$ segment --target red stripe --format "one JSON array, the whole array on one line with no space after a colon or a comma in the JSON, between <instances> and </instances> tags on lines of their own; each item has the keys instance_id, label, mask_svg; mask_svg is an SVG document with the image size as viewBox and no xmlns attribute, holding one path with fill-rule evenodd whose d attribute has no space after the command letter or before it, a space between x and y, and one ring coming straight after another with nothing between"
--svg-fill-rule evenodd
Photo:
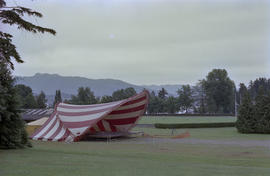
<instances>
[{"instance_id":1,"label":"red stripe","mask_svg":"<svg viewBox=\"0 0 270 176\"><path fill-rule=\"evenodd\" d=\"M70 135L70 131L68 130L66 130L63 136L59 139L57 140L59 141L63 141Z\"/></svg>"},{"instance_id":2,"label":"red stripe","mask_svg":"<svg viewBox=\"0 0 270 176\"><path fill-rule=\"evenodd\" d=\"M137 119L139 116L134 117L122 119L106 119L106 122L107 120L110 124L115 125L123 125L135 123Z\"/></svg>"},{"instance_id":3,"label":"red stripe","mask_svg":"<svg viewBox=\"0 0 270 176\"><path fill-rule=\"evenodd\" d=\"M117 131L116 127L111 124L110 123L110 127L112 132L116 132Z\"/></svg>"},{"instance_id":4,"label":"red stripe","mask_svg":"<svg viewBox=\"0 0 270 176\"><path fill-rule=\"evenodd\" d=\"M67 116L78 116L89 115L98 113L103 112L109 111L113 109L115 107L109 107L111 108L106 108L104 109L91 111L81 112L68 112L58 111L59 116L60 115Z\"/></svg>"},{"instance_id":5,"label":"red stripe","mask_svg":"<svg viewBox=\"0 0 270 176\"><path fill-rule=\"evenodd\" d=\"M116 110L111 112L109 115L120 114L128 113L135 112L141 110L143 110L145 108L145 104L143 104L143 105L128 109L120 110Z\"/></svg>"},{"instance_id":6,"label":"red stripe","mask_svg":"<svg viewBox=\"0 0 270 176\"><path fill-rule=\"evenodd\" d=\"M93 128L94 127L90 128L89 132L90 130L90 133L95 133L97 131Z\"/></svg>"},{"instance_id":7,"label":"red stripe","mask_svg":"<svg viewBox=\"0 0 270 176\"><path fill-rule=\"evenodd\" d=\"M121 107L124 106L133 104L137 103L146 99L146 96L142 96L144 97L138 98L139 99L129 101L121 106Z\"/></svg>"},{"instance_id":8,"label":"red stripe","mask_svg":"<svg viewBox=\"0 0 270 176\"><path fill-rule=\"evenodd\" d=\"M43 139L45 135L46 136L48 134L55 125L57 121L57 119L56 117L53 123L52 123L50 127L49 127L45 133L42 134L44 135L42 135L37 139L39 140Z\"/></svg>"},{"instance_id":9,"label":"red stripe","mask_svg":"<svg viewBox=\"0 0 270 176\"><path fill-rule=\"evenodd\" d=\"M53 140L60 132L63 127L63 125L61 121L59 120L60 123L59 126L53 135L51 137L50 136L48 140Z\"/></svg>"},{"instance_id":10,"label":"red stripe","mask_svg":"<svg viewBox=\"0 0 270 176\"><path fill-rule=\"evenodd\" d=\"M64 127L67 128L78 128L85 127L89 126L89 127L94 124L96 124L97 119L96 121L96 119L92 120L85 121L75 122L63 122Z\"/></svg>"},{"instance_id":11,"label":"red stripe","mask_svg":"<svg viewBox=\"0 0 270 176\"><path fill-rule=\"evenodd\" d=\"M49 118L42 126L41 128L40 128L32 134L30 138L32 139L34 137L38 134L46 127L56 114L56 112L54 112Z\"/></svg>"},{"instance_id":12,"label":"red stripe","mask_svg":"<svg viewBox=\"0 0 270 176\"><path fill-rule=\"evenodd\" d=\"M33 137L40 133L42 129L44 129L51 121L55 115L57 113L61 115L68 116L77 116L88 115L103 112L105 112L105 114L95 119L85 121L75 122L66 122L60 123L54 134L49 137L49 140L52 140L58 135L62 128L62 126L68 128L74 128L87 127L87 130L81 135L81 137L85 134L91 132L97 132L93 127L95 123L100 130L106 130L101 120L105 118L109 114L115 115L129 113L139 111L141 116L145 110L148 99L148 91L144 91L137 95L132 97L125 100L120 101L115 104L116 102L110 103L93 105L69 106L62 104L55 107L58 107L70 109L85 109L90 108L85 112L71 112L55 111L45 123L32 137ZM120 119L109 119L105 120L109 123L112 133L118 130L114 125L135 124L136 120L138 120L139 116L136 117ZM147 102L143 105L138 106L131 108L123 110L117 110L118 107L122 107L140 102L145 100L146 98ZM64 134L59 140L60 141L67 140L65 139L72 134L70 132L67 128ZM39 139L47 135L56 124L56 119L53 123ZM100 107L105 109L97 110L90 110L96 107ZM109 109L105 107L113 104Z\"/></svg>"},{"instance_id":13,"label":"red stripe","mask_svg":"<svg viewBox=\"0 0 270 176\"><path fill-rule=\"evenodd\" d=\"M102 122L102 120L100 120L97 124L97 125L100 130L101 131L105 131L105 128Z\"/></svg>"}]
</instances>

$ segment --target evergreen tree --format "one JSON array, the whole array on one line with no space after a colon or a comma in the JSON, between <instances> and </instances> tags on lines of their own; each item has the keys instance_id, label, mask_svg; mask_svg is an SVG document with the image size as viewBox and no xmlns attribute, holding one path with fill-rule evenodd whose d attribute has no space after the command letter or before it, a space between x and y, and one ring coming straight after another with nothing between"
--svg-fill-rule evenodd
<instances>
[{"instance_id":1,"label":"evergreen tree","mask_svg":"<svg viewBox=\"0 0 270 176\"><path fill-rule=\"evenodd\" d=\"M169 96L166 101L165 104L165 108L167 113L169 113L173 114L177 112L178 110L179 112L179 105L177 101L177 98L173 97L174 96Z\"/></svg>"},{"instance_id":2,"label":"evergreen tree","mask_svg":"<svg viewBox=\"0 0 270 176\"><path fill-rule=\"evenodd\" d=\"M256 120L256 122L255 129L257 133L270 133L270 97L269 93L267 93L266 89L262 86L260 86L257 93L257 97L255 99L255 112L254 117Z\"/></svg>"},{"instance_id":3,"label":"evergreen tree","mask_svg":"<svg viewBox=\"0 0 270 176\"><path fill-rule=\"evenodd\" d=\"M193 106L194 112L201 114L207 113L206 112L206 97L205 90L204 90L202 85L202 81L200 81L196 84L197 85L193 87L192 96L194 103L193 101Z\"/></svg>"},{"instance_id":4,"label":"evergreen tree","mask_svg":"<svg viewBox=\"0 0 270 176\"><path fill-rule=\"evenodd\" d=\"M158 93L158 97L162 99L166 99L166 98L168 94L169 93L165 90L167 89L162 88Z\"/></svg>"},{"instance_id":5,"label":"evergreen tree","mask_svg":"<svg viewBox=\"0 0 270 176\"><path fill-rule=\"evenodd\" d=\"M20 116L20 112L18 109L19 104L16 98L16 91L13 84L14 84L14 80L11 75L11 73L8 68L7 63L1 62L0 62L0 148L20 148L25 146L29 146L31 145L28 141L28 139L27 134L25 130L25 126L24 122Z\"/></svg>"},{"instance_id":6,"label":"evergreen tree","mask_svg":"<svg viewBox=\"0 0 270 176\"><path fill-rule=\"evenodd\" d=\"M241 102L239 110L238 117L236 124L236 126L239 132L244 133L270 133L270 92L262 84L255 89L251 87L254 86L254 82L256 81L251 81L249 87L248 91L245 86L242 84L242 94L244 94L241 99ZM254 99L250 94L257 95ZM253 92L252 93L253 90L257 90Z\"/></svg>"},{"instance_id":7,"label":"evergreen tree","mask_svg":"<svg viewBox=\"0 0 270 176\"><path fill-rule=\"evenodd\" d=\"M37 107L38 108L46 108L47 107L46 103L47 101L45 93L42 91L41 91L39 95L36 97Z\"/></svg>"},{"instance_id":8,"label":"evergreen tree","mask_svg":"<svg viewBox=\"0 0 270 176\"><path fill-rule=\"evenodd\" d=\"M54 101L53 106L54 108L56 104L62 102L61 91L62 90L56 90L55 98Z\"/></svg>"},{"instance_id":9,"label":"evergreen tree","mask_svg":"<svg viewBox=\"0 0 270 176\"><path fill-rule=\"evenodd\" d=\"M239 107L238 118L237 116L236 126L237 130L242 133L250 133L255 132L256 129L255 128L257 122L254 116L255 112L254 106L252 103L252 101L249 92L245 92L242 99L242 102Z\"/></svg>"},{"instance_id":10,"label":"evergreen tree","mask_svg":"<svg viewBox=\"0 0 270 176\"><path fill-rule=\"evenodd\" d=\"M29 16L42 17L41 13L31 10L31 9L19 6L7 7L5 0L0 0L0 20L1 24L0 35L0 84L0 120L0 144L1 148L15 148L30 145L27 139L27 134L24 128L24 124L22 120L18 111L18 103L15 98L16 94L13 83L14 81L11 75L10 69L14 69L14 65L12 59L19 63L24 63L16 49L16 46L12 42L12 35L8 33L3 31L2 24L14 25L21 29L34 33L40 32L42 33L47 32L53 34L57 34L54 30L35 25L23 19L23 17L27 15Z\"/></svg>"},{"instance_id":11,"label":"evergreen tree","mask_svg":"<svg viewBox=\"0 0 270 176\"><path fill-rule=\"evenodd\" d=\"M55 35L56 33L53 29L45 28L33 24L23 19L22 17L27 16L32 16L41 18L42 14L31 9L24 7L19 6L7 7L6 4L5 0L0 0L0 22L3 24L12 25L16 25L18 29L23 29L30 32L35 33L44 33L46 32ZM8 33L2 31L2 27L1 29L0 34L0 61L9 64L12 70L13 68L14 70L14 65L12 61L12 58L14 58L16 62L20 63L24 63L16 49L16 47L12 42L12 35Z\"/></svg>"},{"instance_id":12,"label":"evergreen tree","mask_svg":"<svg viewBox=\"0 0 270 176\"><path fill-rule=\"evenodd\" d=\"M188 111L192 106L194 101L192 97L192 93L191 89L189 85L183 85L182 88L177 91L178 95L179 95L178 100L180 108L186 112L187 114L188 112Z\"/></svg>"}]
</instances>

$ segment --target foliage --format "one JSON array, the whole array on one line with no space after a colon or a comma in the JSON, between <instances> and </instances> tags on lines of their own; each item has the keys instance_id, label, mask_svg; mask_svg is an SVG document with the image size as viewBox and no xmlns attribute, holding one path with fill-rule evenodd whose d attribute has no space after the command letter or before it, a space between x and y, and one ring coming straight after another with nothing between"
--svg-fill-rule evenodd
<instances>
[{"instance_id":1,"label":"foliage","mask_svg":"<svg viewBox=\"0 0 270 176\"><path fill-rule=\"evenodd\" d=\"M217 123L174 123L170 124L166 123L155 123L155 128L169 129L186 128L213 128L230 127L235 127L235 122L217 122L219 123L215 122Z\"/></svg>"},{"instance_id":2,"label":"foliage","mask_svg":"<svg viewBox=\"0 0 270 176\"><path fill-rule=\"evenodd\" d=\"M266 92L270 90L270 79L262 78L258 78L254 81L250 81L248 88L249 91L252 99L255 99L258 94L260 90Z\"/></svg>"},{"instance_id":3,"label":"foliage","mask_svg":"<svg viewBox=\"0 0 270 176\"><path fill-rule=\"evenodd\" d=\"M54 101L53 106L54 108L56 104L60 102L62 102L61 91L62 90L56 90L55 98Z\"/></svg>"},{"instance_id":4,"label":"foliage","mask_svg":"<svg viewBox=\"0 0 270 176\"><path fill-rule=\"evenodd\" d=\"M101 103L108 103L113 101L113 97L111 96L104 95L106 96L102 96L100 102Z\"/></svg>"},{"instance_id":5,"label":"foliage","mask_svg":"<svg viewBox=\"0 0 270 176\"><path fill-rule=\"evenodd\" d=\"M154 91L153 90L150 94L149 99L149 103L147 107L147 112L151 114L155 114L159 112L160 106L160 99L156 96Z\"/></svg>"},{"instance_id":6,"label":"foliage","mask_svg":"<svg viewBox=\"0 0 270 176\"><path fill-rule=\"evenodd\" d=\"M42 14L25 7L17 6L11 7L7 7L5 0L0 0L0 20L1 24L0 37L0 81L1 79L0 86L0 109L1 107L0 116L1 120L0 129L0 143L1 147L10 148L15 148L30 145L28 141L27 134L24 128L24 124L19 114L18 110L19 106L16 97L16 91L13 84L14 81L11 75L10 69L14 69L14 65L12 59L19 63L24 63L20 56L16 49L16 46L12 42L12 35L8 33L2 31L2 24L15 25L19 29L25 30L30 32L35 33L39 32L44 33L46 32L55 35L56 33L53 29L45 28L33 24L23 19L24 16L42 17ZM33 97L28 97L29 101Z\"/></svg>"},{"instance_id":7,"label":"foliage","mask_svg":"<svg viewBox=\"0 0 270 176\"><path fill-rule=\"evenodd\" d=\"M244 88L246 87L242 85L244 91L244 95L241 99L241 104L240 104L238 116L236 126L238 131L242 133L270 133L270 91L267 87L267 89L263 86L259 86L258 90L256 92L256 98L252 97L252 91L249 91L252 89L253 83L251 82L248 90Z\"/></svg>"},{"instance_id":8,"label":"foliage","mask_svg":"<svg viewBox=\"0 0 270 176\"><path fill-rule=\"evenodd\" d=\"M167 93L166 89L162 88L158 93L158 96L156 96L154 91L153 91L150 93L149 102L147 109L147 113L151 114L164 113L175 113L179 111L179 106L178 99L172 96L167 97Z\"/></svg>"},{"instance_id":9,"label":"foliage","mask_svg":"<svg viewBox=\"0 0 270 176\"><path fill-rule=\"evenodd\" d=\"M27 134L24 127L25 125L23 121L20 116L20 112L18 109L19 104L16 98L16 90L14 87L14 80L11 75L11 73L8 68L7 64L0 62L0 148L20 148L26 146L30 146L30 144L28 140Z\"/></svg>"},{"instance_id":10,"label":"foliage","mask_svg":"<svg viewBox=\"0 0 270 176\"><path fill-rule=\"evenodd\" d=\"M72 95L71 99L68 103L80 105L95 104L97 103L97 99L95 98L94 94L89 87L83 88L85 87L81 87L77 89L79 90L78 91L77 96Z\"/></svg>"},{"instance_id":11,"label":"foliage","mask_svg":"<svg viewBox=\"0 0 270 176\"><path fill-rule=\"evenodd\" d=\"M165 88L162 88L158 93L158 97L162 99L166 99L166 97L168 94L168 93Z\"/></svg>"},{"instance_id":12,"label":"foliage","mask_svg":"<svg viewBox=\"0 0 270 176\"><path fill-rule=\"evenodd\" d=\"M42 14L31 9L25 7L17 6L11 7L7 7L6 4L5 0L0 0L0 21L2 24L15 25L16 25L18 29L22 29L33 33L38 33L36 32L44 33L46 32L54 35L57 33L52 29L46 28L32 24L32 23L23 19L22 17L26 16L31 16L41 18ZM14 65L12 61L12 58L14 58L16 62L20 63L24 63L16 49L16 47L12 42L12 35L8 33L1 31L0 32L0 61L3 62L8 63L12 69L14 69Z\"/></svg>"},{"instance_id":13,"label":"foliage","mask_svg":"<svg viewBox=\"0 0 270 176\"><path fill-rule=\"evenodd\" d=\"M37 107L38 108L42 109L47 107L46 103L47 101L45 93L42 91L41 91L39 95L36 97Z\"/></svg>"},{"instance_id":14,"label":"foliage","mask_svg":"<svg viewBox=\"0 0 270 176\"><path fill-rule=\"evenodd\" d=\"M165 111L169 113L173 114L179 111L179 106L178 99L172 96L170 96L166 99L165 104Z\"/></svg>"},{"instance_id":15,"label":"foliage","mask_svg":"<svg viewBox=\"0 0 270 176\"><path fill-rule=\"evenodd\" d=\"M192 103L193 107L195 113L204 114L207 112L206 103L206 94L204 89L202 85L202 81L199 81L193 88L192 94L193 104Z\"/></svg>"},{"instance_id":16,"label":"foliage","mask_svg":"<svg viewBox=\"0 0 270 176\"><path fill-rule=\"evenodd\" d=\"M37 104L36 100L34 96L31 88L22 84L19 84L15 86L16 92L17 92L17 96L19 104L19 108L24 109L32 109L37 108Z\"/></svg>"},{"instance_id":17,"label":"foliage","mask_svg":"<svg viewBox=\"0 0 270 176\"><path fill-rule=\"evenodd\" d=\"M192 91L190 86L188 85L183 85L181 89L177 89L179 90L177 92L179 96L178 98L180 109L186 111L184 112L188 113L188 111L192 106L194 101L192 97Z\"/></svg>"},{"instance_id":18,"label":"foliage","mask_svg":"<svg viewBox=\"0 0 270 176\"><path fill-rule=\"evenodd\" d=\"M211 113L232 113L234 110L234 94L235 86L233 81L228 77L228 72L224 69L213 69L212 71L208 73L206 79L202 80L202 84L203 88L205 91L206 95L207 111Z\"/></svg>"},{"instance_id":19,"label":"foliage","mask_svg":"<svg viewBox=\"0 0 270 176\"><path fill-rule=\"evenodd\" d=\"M113 92L112 97L113 101L116 101L128 98L133 96L136 95L136 92L134 88L130 87L129 88L117 90Z\"/></svg>"}]
</instances>

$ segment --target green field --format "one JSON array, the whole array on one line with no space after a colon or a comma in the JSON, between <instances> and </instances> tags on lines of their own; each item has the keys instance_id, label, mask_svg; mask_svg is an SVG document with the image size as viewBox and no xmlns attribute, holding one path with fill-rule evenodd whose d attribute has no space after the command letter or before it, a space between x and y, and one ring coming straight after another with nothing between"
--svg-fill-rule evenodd
<instances>
[{"instance_id":1,"label":"green field","mask_svg":"<svg viewBox=\"0 0 270 176\"><path fill-rule=\"evenodd\" d=\"M124 139L118 139L110 141L92 141L73 143L32 141L34 147L29 149L11 150L0 150L0 176L51 176L55 175L64 176L87 176L91 175L110 176L151 176L149 175L160 176L168 175L201 176L252 176L256 175L261 176L268 176L270 172L270 135L245 135L237 133L235 128L194 129L183 129L175 130L173 136L184 132L189 131L191 137L183 139L170 139L172 130L148 128L140 128L136 127L133 131L143 131L148 134L153 135L161 135L161 138L140 137Z\"/></svg>"},{"instance_id":2,"label":"green field","mask_svg":"<svg viewBox=\"0 0 270 176\"><path fill-rule=\"evenodd\" d=\"M140 119L139 124L144 124L163 123L200 123L207 122L205 123L214 122L234 122L236 121L236 117L230 116L221 116L217 117L213 116L214 117L207 116L203 117L195 116L143 116L141 120Z\"/></svg>"}]
</instances>

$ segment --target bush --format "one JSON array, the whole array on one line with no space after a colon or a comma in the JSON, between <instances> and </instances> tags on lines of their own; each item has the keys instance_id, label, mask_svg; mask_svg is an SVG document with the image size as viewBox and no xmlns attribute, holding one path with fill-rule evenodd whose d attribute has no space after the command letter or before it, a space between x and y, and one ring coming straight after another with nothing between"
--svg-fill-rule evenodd
<instances>
[{"instance_id":1,"label":"bush","mask_svg":"<svg viewBox=\"0 0 270 176\"><path fill-rule=\"evenodd\" d=\"M166 124L156 123L155 126L157 128L169 129L186 128L211 128L228 127L235 127L235 123L233 122L226 122L222 123L191 123L175 124Z\"/></svg>"},{"instance_id":2,"label":"bush","mask_svg":"<svg viewBox=\"0 0 270 176\"><path fill-rule=\"evenodd\" d=\"M246 92L243 98L243 100L239 108L239 111L236 124L236 127L239 133L270 133L270 96L269 91L267 94L266 92L261 90L258 94L254 101L252 100L249 92Z\"/></svg>"}]
</instances>

